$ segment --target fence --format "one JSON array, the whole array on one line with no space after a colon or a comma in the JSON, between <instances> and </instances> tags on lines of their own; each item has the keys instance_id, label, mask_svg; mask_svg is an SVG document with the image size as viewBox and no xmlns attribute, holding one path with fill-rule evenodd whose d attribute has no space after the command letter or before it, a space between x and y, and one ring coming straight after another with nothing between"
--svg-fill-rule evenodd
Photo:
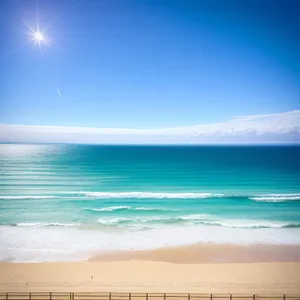
<instances>
[{"instance_id":1,"label":"fence","mask_svg":"<svg viewBox=\"0 0 300 300\"><path fill-rule=\"evenodd\" d=\"M270 295L255 294L251 295L227 294L194 294L152 293L99 293L95 292L85 293L78 292L74 293L58 292L51 292L47 293L43 292L23 293L12 292L10 293L0 293L0 300L300 300L300 295L290 295L286 294L280 295Z\"/></svg>"}]
</instances>

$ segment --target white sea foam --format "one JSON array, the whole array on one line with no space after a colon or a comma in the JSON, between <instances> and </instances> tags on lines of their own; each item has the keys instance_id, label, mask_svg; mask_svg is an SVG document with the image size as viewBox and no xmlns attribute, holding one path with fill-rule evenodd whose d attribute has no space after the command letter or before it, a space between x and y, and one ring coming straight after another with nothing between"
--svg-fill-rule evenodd
<instances>
[{"instance_id":1,"label":"white sea foam","mask_svg":"<svg viewBox=\"0 0 300 300\"><path fill-rule=\"evenodd\" d=\"M171 193L149 192L66 192L61 195L52 196L48 195L15 195L11 196L5 195L0 196L0 200L19 200L42 199L60 199L58 200L69 199L73 197L69 195L77 195L83 197L80 199L202 199L211 198L234 197L248 197L250 200L266 202L276 202L295 201L300 200L300 194L272 194L250 195L233 194L211 193L194 193L190 192L186 193ZM112 208L94 209L92 210L105 211L110 211L110 209L114 210L121 209L150 210L154 210L151 208L143 207L137 208L121 206L115 206ZM69 196L65 195L68 194Z\"/></svg>"},{"instance_id":2,"label":"white sea foam","mask_svg":"<svg viewBox=\"0 0 300 300\"><path fill-rule=\"evenodd\" d=\"M181 220L186 220L190 221L201 220L212 219L213 217L212 215L204 214L194 214L190 215L186 215L177 217Z\"/></svg>"},{"instance_id":3,"label":"white sea foam","mask_svg":"<svg viewBox=\"0 0 300 300\"><path fill-rule=\"evenodd\" d=\"M127 210L131 208L130 206L110 206L112 207L96 208L87 208L87 210L102 212L109 211L107 212L122 210Z\"/></svg>"},{"instance_id":4,"label":"white sea foam","mask_svg":"<svg viewBox=\"0 0 300 300\"><path fill-rule=\"evenodd\" d=\"M286 222L276 221L250 220L234 220L230 219L232 220L225 220L207 221L203 221L202 224L211 225L216 225L224 227L239 228L275 228L296 227L300 227L300 223L294 222Z\"/></svg>"},{"instance_id":5,"label":"white sea foam","mask_svg":"<svg viewBox=\"0 0 300 300\"><path fill-rule=\"evenodd\" d=\"M253 229L264 228L293 228L300 227L300 222L291 222L259 220L243 219L232 219L218 218L210 215L204 214L198 214L196 215L187 215L179 216L161 217L157 216L147 217L132 217L128 218L124 217L114 218L102 218L98 219L98 223L102 225L109 226L131 227L142 228L144 227L140 225L143 225L147 228L156 227L162 227L166 225L170 225L174 226L178 225L185 225L189 226L194 225L221 226L220 227Z\"/></svg>"},{"instance_id":6,"label":"white sea foam","mask_svg":"<svg viewBox=\"0 0 300 300\"><path fill-rule=\"evenodd\" d=\"M189 221L204 220L209 219L212 217L206 214L199 214L197 215L176 216L162 217L158 216L140 217L128 217L110 218L112 219L104 218L100 218L98 221L99 223L107 225L113 224L115 225L122 224L126 224L133 223L131 224L146 223L159 223L162 225L170 223L179 223L183 221Z\"/></svg>"},{"instance_id":7,"label":"white sea foam","mask_svg":"<svg viewBox=\"0 0 300 300\"><path fill-rule=\"evenodd\" d=\"M170 193L148 192L78 192L74 194L76 194L83 195L99 199L107 199L111 198L118 199L126 199L130 198L145 199L184 199L188 198L192 199L205 198L216 197L220 197L224 196L224 194L206 193Z\"/></svg>"},{"instance_id":8,"label":"white sea foam","mask_svg":"<svg viewBox=\"0 0 300 300\"><path fill-rule=\"evenodd\" d=\"M82 229L63 227L24 227L0 226L1 241L0 246L0 260L18 262L31 261L65 261L69 260L73 261L84 260L93 254L97 254L102 251L127 250L141 250L201 243L214 243L218 244L231 243L248 245L257 243L264 244L296 244L300 245L300 228L259 228L254 230L249 228L235 228L201 225L194 226L165 226L141 231L133 228L120 230L99 230Z\"/></svg>"},{"instance_id":9,"label":"white sea foam","mask_svg":"<svg viewBox=\"0 0 300 300\"><path fill-rule=\"evenodd\" d=\"M265 195L261 195L253 197L250 197L249 199L257 201L268 202L280 202L293 201L300 200L300 194L267 194Z\"/></svg>"},{"instance_id":10,"label":"white sea foam","mask_svg":"<svg viewBox=\"0 0 300 300\"><path fill-rule=\"evenodd\" d=\"M126 223L131 223L133 220L129 218L115 218L111 219L99 219L98 222L99 224L106 225L118 225Z\"/></svg>"},{"instance_id":11,"label":"white sea foam","mask_svg":"<svg viewBox=\"0 0 300 300\"><path fill-rule=\"evenodd\" d=\"M142 211L164 211L164 209L156 208L141 207L123 206L108 206L110 207L98 208L86 208L86 210L98 212L110 212L122 210Z\"/></svg>"},{"instance_id":12,"label":"white sea foam","mask_svg":"<svg viewBox=\"0 0 300 300\"><path fill-rule=\"evenodd\" d=\"M134 208L134 210L141 211L163 211L166 209L158 208L142 207L138 207ZM170 208L169 211L171 210Z\"/></svg>"},{"instance_id":13,"label":"white sea foam","mask_svg":"<svg viewBox=\"0 0 300 300\"><path fill-rule=\"evenodd\" d=\"M53 196L41 196L27 195L24 195L20 196L0 196L0 200L21 200L38 199L52 199L57 197Z\"/></svg>"},{"instance_id":14,"label":"white sea foam","mask_svg":"<svg viewBox=\"0 0 300 300\"><path fill-rule=\"evenodd\" d=\"M73 227L78 226L81 224L79 223L59 223L55 222L51 223L38 223L40 222L33 223L27 222L29 223L22 222L24 223L19 223L15 224L15 226L20 227Z\"/></svg>"}]
</instances>

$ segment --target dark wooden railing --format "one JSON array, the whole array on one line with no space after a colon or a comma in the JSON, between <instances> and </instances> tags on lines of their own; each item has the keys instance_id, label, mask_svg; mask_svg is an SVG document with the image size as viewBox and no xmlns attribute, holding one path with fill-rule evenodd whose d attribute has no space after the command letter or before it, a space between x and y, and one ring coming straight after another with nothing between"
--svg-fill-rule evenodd
<instances>
[{"instance_id":1,"label":"dark wooden railing","mask_svg":"<svg viewBox=\"0 0 300 300\"><path fill-rule=\"evenodd\" d=\"M0 293L0 300L216 300L214 299L223 300L300 300L300 295L283 294L279 295L265 294L200 294L193 293L189 294L177 293L123 293L85 292L69 292L71 293L63 292L34 292L30 293L14 292L8 293Z\"/></svg>"}]
</instances>

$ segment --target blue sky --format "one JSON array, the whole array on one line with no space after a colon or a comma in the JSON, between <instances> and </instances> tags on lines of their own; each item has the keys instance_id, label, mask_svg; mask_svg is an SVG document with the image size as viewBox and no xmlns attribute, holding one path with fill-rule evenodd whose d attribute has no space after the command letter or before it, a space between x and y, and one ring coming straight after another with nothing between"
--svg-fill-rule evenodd
<instances>
[{"instance_id":1,"label":"blue sky","mask_svg":"<svg viewBox=\"0 0 300 300\"><path fill-rule=\"evenodd\" d=\"M1 76L0 107L0 124L44 126L150 129L157 129L165 127L182 127L229 122L234 117L272 114L277 115L291 112L292 122L284 123L294 135L299 128L299 118L292 112L300 108L300 17L300 2L296 0L281 1L271 0L184 1L170 0L91 0L87 1L73 0L2 0L0 14L3 25L2 40L6 41L5 46L0 49ZM43 55L35 44L29 42L28 30L24 21L34 27L38 18L42 30L50 25L45 35L52 38L51 46L43 49ZM299 139L293 135L293 141Z\"/></svg>"}]
</instances>

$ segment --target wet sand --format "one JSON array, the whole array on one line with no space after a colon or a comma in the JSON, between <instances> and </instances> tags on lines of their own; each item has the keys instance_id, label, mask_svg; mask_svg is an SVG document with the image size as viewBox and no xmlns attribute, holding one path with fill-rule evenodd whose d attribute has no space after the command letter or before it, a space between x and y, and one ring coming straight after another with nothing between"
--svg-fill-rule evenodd
<instances>
[{"instance_id":1,"label":"wet sand","mask_svg":"<svg viewBox=\"0 0 300 300\"><path fill-rule=\"evenodd\" d=\"M300 245L256 245L246 246L230 244L223 245L215 244L202 244L200 245L196 245L168 248L162 248L153 250L139 251L120 251L104 253L90 257L90 261L96 261L100 262L115 261L141 260L146 261L156 261L185 264L206 263L249 263L282 262L300 262Z\"/></svg>"}]
</instances>

